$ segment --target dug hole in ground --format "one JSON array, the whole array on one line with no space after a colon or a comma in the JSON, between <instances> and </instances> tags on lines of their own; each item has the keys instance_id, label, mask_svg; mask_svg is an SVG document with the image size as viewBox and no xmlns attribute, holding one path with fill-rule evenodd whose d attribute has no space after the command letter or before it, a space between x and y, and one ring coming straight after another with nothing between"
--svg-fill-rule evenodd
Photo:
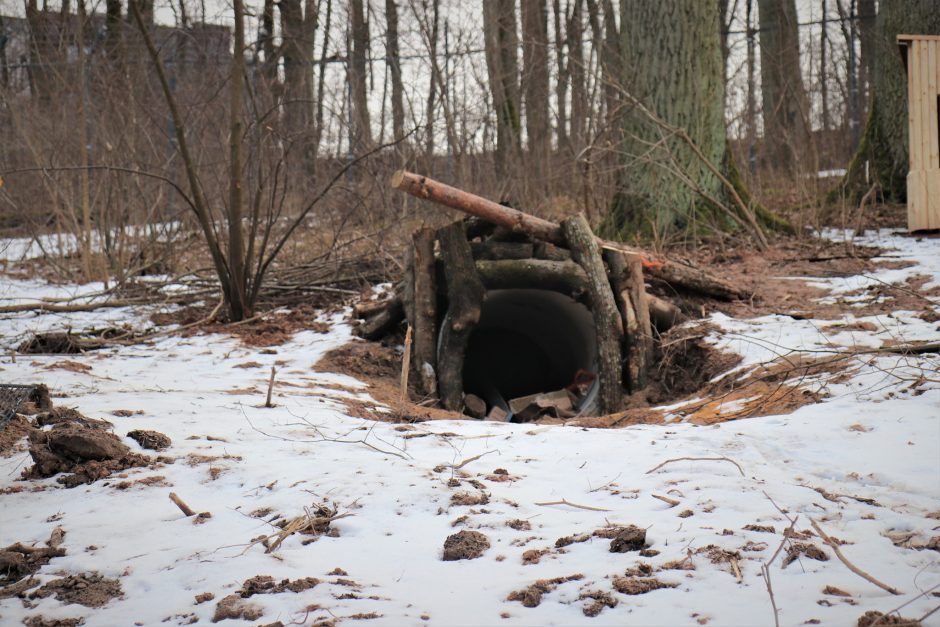
<instances>
[{"instance_id":1,"label":"dug hole in ground","mask_svg":"<svg viewBox=\"0 0 940 627\"><path fill-rule=\"evenodd\" d=\"M166 333L142 342L66 354L11 354L37 333L104 326L149 329L158 306L117 307L90 312L12 313L0 317L2 383L43 383L51 394L34 393L0 433L0 623L33 625L284 624L445 625L774 625L848 625L940 624L940 364L936 350L909 351L940 336L940 241L884 230L853 237L853 245L876 247L874 258L841 266L781 248L766 256L735 260L775 295L763 305L740 303L686 324L685 332L738 362L696 394L645 408L614 430L584 420L518 424L401 413L387 380L401 367L401 347L393 343L372 354L352 334L346 311L310 317L307 327L274 346L260 347L231 332ZM7 274L0 281L4 305L97 292L102 285L57 285ZM23 241L6 245L7 270L31 253ZM272 368L277 369L271 407L264 406ZM824 237L840 245L851 233L827 232Z\"/></svg>"}]
</instances>

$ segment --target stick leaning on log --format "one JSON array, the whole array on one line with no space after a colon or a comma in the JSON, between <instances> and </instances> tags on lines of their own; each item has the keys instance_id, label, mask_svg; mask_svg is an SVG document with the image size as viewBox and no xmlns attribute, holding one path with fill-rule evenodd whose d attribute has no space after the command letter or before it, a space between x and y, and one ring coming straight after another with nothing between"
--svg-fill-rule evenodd
<instances>
[{"instance_id":1,"label":"stick leaning on log","mask_svg":"<svg viewBox=\"0 0 940 627\"><path fill-rule=\"evenodd\" d=\"M566 242L565 235L560 225L455 188L430 178L404 170L399 170L393 176L391 182L392 187L421 199L429 200L445 206L528 235L536 239L563 246ZM748 291L715 277L700 269L661 257L654 257L645 251L622 244L597 238L600 248L637 256L648 274L677 286L725 300L745 299L751 296Z\"/></svg>"}]
</instances>

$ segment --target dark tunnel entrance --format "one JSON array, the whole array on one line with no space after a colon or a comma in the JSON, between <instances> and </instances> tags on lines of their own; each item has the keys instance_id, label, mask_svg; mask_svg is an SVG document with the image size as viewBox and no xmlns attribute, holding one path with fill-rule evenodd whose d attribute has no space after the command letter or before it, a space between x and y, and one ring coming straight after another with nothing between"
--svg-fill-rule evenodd
<instances>
[{"instance_id":1,"label":"dark tunnel entrance","mask_svg":"<svg viewBox=\"0 0 940 627\"><path fill-rule=\"evenodd\" d=\"M536 394L556 392L572 385L577 377L592 376L596 373L597 346L593 318L587 307L564 295L553 291L533 289L488 290L482 307L480 320L469 339L463 370L464 392L478 396L485 401L488 409L497 406L510 413L508 420L512 419L509 404L511 400ZM575 403L575 411L589 414L594 408L596 385L592 383Z\"/></svg>"}]
</instances>

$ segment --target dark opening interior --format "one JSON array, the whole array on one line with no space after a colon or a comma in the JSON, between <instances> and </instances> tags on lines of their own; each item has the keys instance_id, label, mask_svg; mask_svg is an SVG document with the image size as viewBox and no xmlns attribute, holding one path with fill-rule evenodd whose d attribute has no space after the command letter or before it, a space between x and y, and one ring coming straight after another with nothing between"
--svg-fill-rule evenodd
<instances>
[{"instance_id":1,"label":"dark opening interior","mask_svg":"<svg viewBox=\"0 0 940 627\"><path fill-rule=\"evenodd\" d=\"M488 407L498 406L508 410L508 400L532 394L556 391L572 384L578 371L596 372L596 342L593 319L587 307L558 292L533 289L488 290L482 308L480 320L469 340L463 371L465 393L473 393L486 401ZM595 395L593 387L581 404L580 410L589 412Z\"/></svg>"}]
</instances>

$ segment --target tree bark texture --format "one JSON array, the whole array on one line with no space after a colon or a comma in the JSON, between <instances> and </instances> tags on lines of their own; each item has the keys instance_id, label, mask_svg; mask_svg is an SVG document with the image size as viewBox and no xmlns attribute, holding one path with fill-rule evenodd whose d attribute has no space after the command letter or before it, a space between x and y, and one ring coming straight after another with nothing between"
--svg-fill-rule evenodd
<instances>
[{"instance_id":1,"label":"tree bark texture","mask_svg":"<svg viewBox=\"0 0 940 627\"><path fill-rule=\"evenodd\" d=\"M807 118L808 114L808 103L803 85L800 63L799 35L795 0L758 0L760 32L761 84L763 111L764 136L769 166L784 172L792 172L803 156L809 139Z\"/></svg>"},{"instance_id":2,"label":"tree bark texture","mask_svg":"<svg viewBox=\"0 0 940 627\"><path fill-rule=\"evenodd\" d=\"M524 71L522 83L524 87L527 141L532 179L538 185L543 185L547 172L548 160L551 144L551 138L549 122L549 68L548 64L549 48L547 28L547 12L545 0L521 0L523 28L523 55Z\"/></svg>"},{"instance_id":3,"label":"tree bark texture","mask_svg":"<svg viewBox=\"0 0 940 627\"><path fill-rule=\"evenodd\" d=\"M229 159L228 262L232 296L229 305L232 321L239 321L251 315L252 303L248 302L247 265L245 250L244 234L242 229L244 178L241 148L244 128L243 114L244 100L245 61L244 6L242 0L234 0L233 62L229 79Z\"/></svg>"},{"instance_id":4,"label":"tree bark texture","mask_svg":"<svg viewBox=\"0 0 940 627\"><path fill-rule=\"evenodd\" d=\"M307 0L305 8L302 0L280 0L277 4L280 10L282 39L282 53L284 72L283 106L284 110L284 129L288 137L299 138L309 131L314 104L313 79L314 38L317 20L316 9L313 0Z\"/></svg>"},{"instance_id":5,"label":"tree bark texture","mask_svg":"<svg viewBox=\"0 0 940 627\"><path fill-rule=\"evenodd\" d=\"M462 222L456 222L438 231L442 259L444 263L448 308L443 320L439 344L437 350L438 384L441 401L446 408L455 411L460 411L463 404L463 365L469 337L480 318L485 289L477 273Z\"/></svg>"},{"instance_id":6,"label":"tree bark texture","mask_svg":"<svg viewBox=\"0 0 940 627\"><path fill-rule=\"evenodd\" d=\"M350 0L349 4L351 28L351 49L349 53L348 74L351 92L351 107L353 134L353 151L357 154L362 154L370 149L373 145L368 99L367 53L369 45L369 30L365 12L364 0Z\"/></svg>"},{"instance_id":7,"label":"tree bark texture","mask_svg":"<svg viewBox=\"0 0 940 627\"><path fill-rule=\"evenodd\" d=\"M486 64L497 124L496 168L498 173L505 175L513 157L520 153L520 120L518 62L517 57L518 39L514 0L482 0Z\"/></svg>"},{"instance_id":8,"label":"tree bark texture","mask_svg":"<svg viewBox=\"0 0 940 627\"><path fill-rule=\"evenodd\" d=\"M603 414L619 411L622 405L622 356L620 348L623 331L622 321L615 302L597 241L586 219L580 214L561 222L574 261L583 268L587 276L591 305L591 312L594 320L598 352L598 410Z\"/></svg>"},{"instance_id":9,"label":"tree bark texture","mask_svg":"<svg viewBox=\"0 0 940 627\"><path fill-rule=\"evenodd\" d=\"M621 36L623 55L622 87L667 123L685 129L706 160L721 167L726 161L726 134L724 118L724 88L717 1L677 0L669 2L621 2ZM662 129L635 108L624 112L624 138L622 143L625 165L621 177L620 190L604 226L605 233L613 239L632 239L639 235L665 234L689 226L704 194L725 199L725 191L719 180L686 143L675 137L663 137Z\"/></svg>"},{"instance_id":10,"label":"tree bark texture","mask_svg":"<svg viewBox=\"0 0 940 627\"><path fill-rule=\"evenodd\" d=\"M405 117L404 104L404 90L402 78L399 47L398 20L398 8L395 0L386 0L385 4L387 27L386 51L388 58L389 71L391 80L391 94L393 137L395 141L400 141L404 136L404 123Z\"/></svg>"}]
</instances>

